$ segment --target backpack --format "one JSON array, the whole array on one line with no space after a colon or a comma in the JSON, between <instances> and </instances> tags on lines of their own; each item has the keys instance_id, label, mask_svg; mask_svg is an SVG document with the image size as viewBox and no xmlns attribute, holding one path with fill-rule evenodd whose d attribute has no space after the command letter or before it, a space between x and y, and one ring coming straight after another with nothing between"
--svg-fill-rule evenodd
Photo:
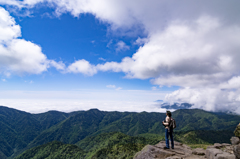
<instances>
[{"instance_id":1,"label":"backpack","mask_svg":"<svg viewBox=\"0 0 240 159\"><path fill-rule=\"evenodd\" d=\"M176 123L174 119L172 118L171 117L169 127L173 129L177 128L176 127Z\"/></svg>"}]
</instances>

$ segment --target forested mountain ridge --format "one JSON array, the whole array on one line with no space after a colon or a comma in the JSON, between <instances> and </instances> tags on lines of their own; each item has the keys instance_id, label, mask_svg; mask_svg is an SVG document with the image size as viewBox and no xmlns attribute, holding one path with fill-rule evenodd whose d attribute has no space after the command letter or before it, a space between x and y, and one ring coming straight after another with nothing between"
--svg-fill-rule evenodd
<instances>
[{"instance_id":1,"label":"forested mountain ridge","mask_svg":"<svg viewBox=\"0 0 240 159\"><path fill-rule=\"evenodd\" d=\"M32 148L19 155L16 159L44 158L48 159L59 159L61 158L78 159L81 157L85 159L92 159L107 158L111 159L116 158L124 158L129 159L133 158L134 154L139 151L147 144L156 144L161 139L157 136L150 139L143 137L134 137L118 132L113 132L109 133L105 133L97 135L98 136L87 137L79 142L75 145L65 144L56 141L50 142L46 144ZM50 148L52 153L49 152Z\"/></svg>"},{"instance_id":2,"label":"forested mountain ridge","mask_svg":"<svg viewBox=\"0 0 240 159\"><path fill-rule=\"evenodd\" d=\"M97 110L90 110L88 111L79 113L42 132L29 146L35 146L39 145L55 140L61 141L61 142L74 144L79 141L90 135L95 135L115 131L121 132L128 135L134 136L139 134L150 133L158 134L165 133L161 123L165 118L165 113L149 113L145 112L139 113L132 113L110 112L104 112ZM176 131L204 130L228 130L233 131L236 126L240 120L240 116L226 115L228 114L220 115L214 113L208 112L201 110L193 109L191 110L178 110L173 112L173 116L177 122L177 126Z\"/></svg>"},{"instance_id":3,"label":"forested mountain ridge","mask_svg":"<svg viewBox=\"0 0 240 159\"><path fill-rule=\"evenodd\" d=\"M143 112L139 113L133 112L112 112L100 111L96 109L92 109L88 111L81 111L70 113L66 113L55 111L51 111L39 114L32 114L17 110L5 107L0 107L0 138L1 142L0 153L0 158L11 158L17 155L23 150L48 143L55 140L60 141L66 144L76 144L87 137L94 137L103 133L116 132L120 132L131 136L135 136L148 133L153 134L163 134L164 129L161 123L165 118L165 113L151 113ZM232 132L240 120L240 116L236 115L230 115L222 113L214 113L196 109L184 109L173 112L173 117L177 122L176 132L188 132L192 130L211 130L215 131L220 130L225 130Z\"/></svg>"},{"instance_id":4,"label":"forested mountain ridge","mask_svg":"<svg viewBox=\"0 0 240 159\"><path fill-rule=\"evenodd\" d=\"M67 118L71 115L71 113L53 112L52 111L44 113L38 114L32 114L14 109L2 106L0 106L0 157L4 159L4 158L9 157L13 154L18 152L27 147L28 144L35 138L44 130Z\"/></svg>"},{"instance_id":5,"label":"forested mountain ridge","mask_svg":"<svg viewBox=\"0 0 240 159\"><path fill-rule=\"evenodd\" d=\"M78 159L84 156L85 152L75 145L65 144L62 143L58 141L53 141L48 143L31 149L26 151L17 157L15 158L18 159L29 159L34 158L51 159L60 159L67 158Z\"/></svg>"},{"instance_id":6,"label":"forested mountain ridge","mask_svg":"<svg viewBox=\"0 0 240 159\"><path fill-rule=\"evenodd\" d=\"M109 133L104 133L94 136L89 136L80 141L74 145L70 144L64 144L58 141L53 141L43 145L32 148L19 155L16 159L29 159L36 158L57 159L61 158L76 159L82 158L87 159L100 159L98 158L114 159L123 158L128 159L132 159L135 154L141 150L147 145L154 145L160 142L165 140L164 137L158 134L143 134L135 136L131 136L118 132L111 132ZM175 134L175 141L179 141L186 144L193 144L193 146L198 146L194 144L194 143L209 145L219 141L224 141L225 143L229 143L232 132L222 130L218 131L208 130L198 130L196 131L191 131L183 133L181 132Z\"/></svg>"}]
</instances>

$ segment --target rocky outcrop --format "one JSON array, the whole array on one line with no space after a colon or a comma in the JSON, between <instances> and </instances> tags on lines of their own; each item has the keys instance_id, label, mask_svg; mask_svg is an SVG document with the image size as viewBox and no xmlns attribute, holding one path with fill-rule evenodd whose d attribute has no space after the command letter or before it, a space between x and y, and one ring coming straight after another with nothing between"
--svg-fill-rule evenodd
<instances>
[{"instance_id":1,"label":"rocky outcrop","mask_svg":"<svg viewBox=\"0 0 240 159\"><path fill-rule=\"evenodd\" d=\"M205 150L201 148L192 149L186 145L183 144L175 141L174 143L175 147L174 149L164 149L165 145L165 141L162 141L155 145L148 145L144 147L141 151L135 154L134 159L240 159L240 122L234 132L235 136L235 137L230 138L231 144L225 143L219 144L221 143L215 143L214 145L210 146Z\"/></svg>"},{"instance_id":2,"label":"rocky outcrop","mask_svg":"<svg viewBox=\"0 0 240 159\"><path fill-rule=\"evenodd\" d=\"M224 144L215 143L213 146L209 146L206 150L206 158L209 159L235 159L235 155L233 153L233 146L230 144L222 143Z\"/></svg>"},{"instance_id":3,"label":"rocky outcrop","mask_svg":"<svg viewBox=\"0 0 240 159\"><path fill-rule=\"evenodd\" d=\"M240 123L239 123L236 128L234 132L235 136L230 139L231 143L232 144L222 144L216 143L212 146L209 146L206 150L206 158L209 159L240 159L240 127Z\"/></svg>"},{"instance_id":4,"label":"rocky outcrop","mask_svg":"<svg viewBox=\"0 0 240 159\"><path fill-rule=\"evenodd\" d=\"M202 148L197 148L193 150L192 153L192 154L197 155L205 156L204 155L206 154L206 150L205 150Z\"/></svg>"},{"instance_id":5,"label":"rocky outcrop","mask_svg":"<svg viewBox=\"0 0 240 159\"><path fill-rule=\"evenodd\" d=\"M235 136L236 137L233 137L230 139L233 146L233 150L234 154L236 157L236 159L240 159L240 123L239 123L236 128L234 132Z\"/></svg>"},{"instance_id":6,"label":"rocky outcrop","mask_svg":"<svg viewBox=\"0 0 240 159\"><path fill-rule=\"evenodd\" d=\"M164 149L165 145L165 141L161 141L161 142L154 146L150 145L145 146L142 150L136 154L135 153L134 159L234 159L236 158L234 154L234 145L229 144L225 143L222 144L216 143L214 145L210 146L205 150L201 148L192 149L186 145L183 144L178 142L174 142L175 146L175 149ZM237 148L236 150L240 150L240 149Z\"/></svg>"},{"instance_id":7,"label":"rocky outcrop","mask_svg":"<svg viewBox=\"0 0 240 159\"><path fill-rule=\"evenodd\" d=\"M192 150L191 148L184 144L178 142L174 142L175 148L173 149L164 149L165 145L165 141L161 141L161 142L153 146L152 145L148 145L143 148L142 151L141 151L136 154L135 153L134 159L184 159L200 159L205 158L205 150L203 149L196 149Z\"/></svg>"},{"instance_id":8,"label":"rocky outcrop","mask_svg":"<svg viewBox=\"0 0 240 159\"><path fill-rule=\"evenodd\" d=\"M236 157L236 159L240 159L240 145L235 145L233 148L234 153Z\"/></svg>"},{"instance_id":9,"label":"rocky outcrop","mask_svg":"<svg viewBox=\"0 0 240 159\"><path fill-rule=\"evenodd\" d=\"M237 137L232 137L230 140L233 146L234 145L238 145L240 143L240 139Z\"/></svg>"}]
</instances>

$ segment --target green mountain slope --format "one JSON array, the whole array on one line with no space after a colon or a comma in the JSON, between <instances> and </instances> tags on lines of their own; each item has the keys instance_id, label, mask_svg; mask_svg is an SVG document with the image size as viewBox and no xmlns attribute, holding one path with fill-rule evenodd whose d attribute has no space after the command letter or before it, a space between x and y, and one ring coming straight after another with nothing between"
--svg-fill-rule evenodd
<instances>
[{"instance_id":1,"label":"green mountain slope","mask_svg":"<svg viewBox=\"0 0 240 159\"><path fill-rule=\"evenodd\" d=\"M118 120L125 116L129 114L130 113L112 112L106 112L100 111L96 109L91 109L91 110L84 112L80 112L76 115L72 116L56 125L44 131L36 138L33 141L30 145L30 147L32 147L46 143L55 140L62 141L60 142L74 144L79 141L85 138L85 137L94 133L100 129L105 127L107 125L113 121Z\"/></svg>"},{"instance_id":2,"label":"green mountain slope","mask_svg":"<svg viewBox=\"0 0 240 159\"><path fill-rule=\"evenodd\" d=\"M33 118L31 114L25 112L12 109L5 107L0 107L0 140L3 142L0 142L0 150L2 154L3 158L9 157L10 156L15 152L20 150L26 147L28 143L34 139L41 131L41 126L37 120Z\"/></svg>"},{"instance_id":3,"label":"green mountain slope","mask_svg":"<svg viewBox=\"0 0 240 159\"><path fill-rule=\"evenodd\" d=\"M233 131L225 130L217 130L219 131L211 130L198 130L194 131L184 132L179 132L174 135L174 139L182 143L187 144L206 144L223 143L230 143L230 138L235 135L234 134Z\"/></svg>"},{"instance_id":4,"label":"green mountain slope","mask_svg":"<svg viewBox=\"0 0 240 159\"><path fill-rule=\"evenodd\" d=\"M164 135L164 128L161 123L165 118L165 113L150 113L144 112L140 113L130 112L107 112L94 109L87 111L81 111L69 113L66 113L54 111L38 114L32 114L9 108L0 106L0 158L12 158L24 150L37 146L42 145L55 140L60 141L66 144L75 144L87 137L92 137L100 134L112 132L120 132L132 136L138 136L141 134L157 134ZM201 142L206 142L210 143L212 142L211 138L202 138L200 131L201 132L212 130L213 134L217 131L232 132L240 120L240 116L236 115L230 115L223 113L214 113L196 109L184 109L176 111L172 114L177 123L177 127L175 130L180 137L182 132L190 134L185 139L188 141L195 141L191 139L197 138ZM225 142L220 136L218 142ZM196 132L191 135L190 131ZM227 137L227 133L222 133L226 135Z\"/></svg>"},{"instance_id":5,"label":"green mountain slope","mask_svg":"<svg viewBox=\"0 0 240 159\"><path fill-rule=\"evenodd\" d=\"M26 151L15 159L28 159L47 158L51 159L60 158L79 158L81 157L87 159L110 158L108 159L120 158L124 158L128 159L133 158L134 154L139 151L147 144L155 144L159 142L163 137L156 135L146 135L146 138L142 136L136 137L129 136L119 132L112 132L110 133L106 133L95 136L87 137L79 142L77 143L78 147L76 145L64 144L60 142L55 141L45 144L41 146L38 146Z\"/></svg>"},{"instance_id":6,"label":"green mountain slope","mask_svg":"<svg viewBox=\"0 0 240 159\"><path fill-rule=\"evenodd\" d=\"M161 123L164 119L165 118L165 114L163 113L151 113L143 112L141 113L131 113L124 117L111 123L110 123L101 129L94 133L95 134L100 134L100 133L116 131L124 133L128 135L132 135L132 136L145 133L160 133L164 131L163 127Z\"/></svg>"},{"instance_id":7,"label":"green mountain slope","mask_svg":"<svg viewBox=\"0 0 240 159\"><path fill-rule=\"evenodd\" d=\"M53 116L53 112L49 112L40 114L32 114L21 111L14 109L2 106L0 106L0 153L1 159L3 159L11 156L27 147L28 144L33 140L44 130L56 124L60 121L65 119L72 114L70 114L59 112L54 112L58 114Z\"/></svg>"},{"instance_id":8,"label":"green mountain slope","mask_svg":"<svg viewBox=\"0 0 240 159\"><path fill-rule=\"evenodd\" d=\"M184 109L173 112L172 116L177 121L177 127L174 131L179 131L202 130L226 130L233 131L240 120L240 116L234 115L230 115L221 113L217 113L207 112L202 110L196 109ZM94 133L95 134L106 132L118 131L130 135L135 136L135 135L147 133L162 134L164 133L164 129L161 123L165 118L165 113L151 113L144 112L140 113L132 113L126 116L107 125L103 128Z\"/></svg>"},{"instance_id":9,"label":"green mountain slope","mask_svg":"<svg viewBox=\"0 0 240 159\"><path fill-rule=\"evenodd\" d=\"M161 123L161 121L165 119L165 113L149 113L145 112L139 113L132 113L110 112L105 112L94 109L84 112L80 112L75 115L70 117L56 125L44 131L37 137L34 140L29 146L31 147L39 145L55 140L61 141L61 142L74 144L81 140L90 135L96 135L98 134L116 131L121 132L128 135L135 136L141 134L147 133L162 134L164 133L164 129ZM204 130L226 130L233 131L236 126L240 120L240 117L231 115L223 114L217 114L196 109L190 110L178 110L173 113L173 118L175 118L177 125L176 131Z\"/></svg>"},{"instance_id":10,"label":"green mountain slope","mask_svg":"<svg viewBox=\"0 0 240 159\"><path fill-rule=\"evenodd\" d=\"M240 116L236 115L230 115L222 113L217 113L207 112L202 110L196 109L181 109L174 112L173 113L173 117L176 121L177 122L177 126L176 130L180 131L199 130L229 130L233 131L236 127L236 126L239 122Z\"/></svg>"},{"instance_id":11,"label":"green mountain slope","mask_svg":"<svg viewBox=\"0 0 240 159\"><path fill-rule=\"evenodd\" d=\"M32 114L34 118L38 121L39 121L40 125L41 125L41 129L44 130L49 128L54 125L55 125L60 122L66 119L73 114L69 113L67 113L55 111L48 111L48 112L37 114Z\"/></svg>"},{"instance_id":12,"label":"green mountain slope","mask_svg":"<svg viewBox=\"0 0 240 159\"><path fill-rule=\"evenodd\" d=\"M31 149L26 151L14 159L79 159L84 156L84 151L77 147L76 145L64 144L58 141L55 141L48 143Z\"/></svg>"},{"instance_id":13,"label":"green mountain slope","mask_svg":"<svg viewBox=\"0 0 240 159\"><path fill-rule=\"evenodd\" d=\"M77 143L78 146L88 152L86 156L86 159L108 158L110 159L117 158L121 158L132 159L135 153L139 151L147 144L155 144L159 142L164 137L156 136L153 139L153 135L151 139L143 137L134 137L118 132L111 132L113 133L108 133L100 134L96 136L92 137L88 137L81 141Z\"/></svg>"},{"instance_id":14,"label":"green mountain slope","mask_svg":"<svg viewBox=\"0 0 240 159\"><path fill-rule=\"evenodd\" d=\"M163 126L162 128L161 122L165 116L163 113L145 113L147 112L140 113L118 112L104 112L97 110L93 109L85 112L81 112L67 119L45 131L36 138L34 140L30 145L31 147L39 145L55 140L61 141L61 142L74 144L79 141L90 135L95 135L103 133L111 132L116 131L124 133L128 135L132 135L132 136L144 133L159 133L164 131Z\"/></svg>"},{"instance_id":15,"label":"green mountain slope","mask_svg":"<svg viewBox=\"0 0 240 159\"><path fill-rule=\"evenodd\" d=\"M149 133L145 134L141 134L134 137L118 132L112 132L108 133L99 134L95 136L89 136L78 142L76 144L79 148L74 145L66 144L59 142L54 141L41 146L36 147L26 151L15 159L45 158L66 158L67 155L70 159L73 155L73 151L75 153L75 157L89 159L95 159L102 158L106 159L123 158L129 159L133 158L134 154L142 149L145 145L149 144L154 145L163 140L165 140L164 136ZM231 132L227 131L198 130L197 131L181 132L177 132L174 136L175 140L179 141L186 144L203 144L208 145L217 142L222 139L227 142L230 142Z\"/></svg>"}]
</instances>

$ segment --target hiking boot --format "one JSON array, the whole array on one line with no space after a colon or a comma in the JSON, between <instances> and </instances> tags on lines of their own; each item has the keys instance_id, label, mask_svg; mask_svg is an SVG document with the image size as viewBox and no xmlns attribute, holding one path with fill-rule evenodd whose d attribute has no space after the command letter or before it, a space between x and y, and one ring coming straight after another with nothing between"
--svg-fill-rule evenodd
<instances>
[{"instance_id":1,"label":"hiking boot","mask_svg":"<svg viewBox=\"0 0 240 159\"><path fill-rule=\"evenodd\" d=\"M170 149L168 147L164 147L164 149Z\"/></svg>"}]
</instances>

